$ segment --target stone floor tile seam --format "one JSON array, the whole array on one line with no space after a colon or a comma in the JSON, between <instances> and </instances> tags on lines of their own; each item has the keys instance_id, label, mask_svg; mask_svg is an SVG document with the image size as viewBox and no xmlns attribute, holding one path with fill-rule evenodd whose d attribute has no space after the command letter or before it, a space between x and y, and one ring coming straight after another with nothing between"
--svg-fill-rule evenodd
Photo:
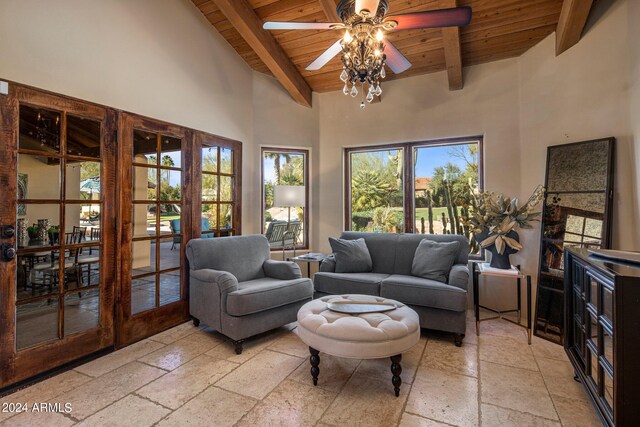
<instances>
[{"instance_id":1,"label":"stone floor tile seam","mask_svg":"<svg viewBox=\"0 0 640 427\"><path fill-rule=\"evenodd\" d=\"M144 400L156 405L162 406L163 408L167 409L171 412L175 411L159 402L154 401L136 392L141 389L137 389L129 394L118 400L122 400L128 396L132 396L137 397ZM157 379L162 378L161 376ZM115 401L112 405L116 403Z\"/></svg>"},{"instance_id":2,"label":"stone floor tile seam","mask_svg":"<svg viewBox=\"0 0 640 427\"><path fill-rule=\"evenodd\" d=\"M480 350L481 344L479 338L477 341L476 363L477 365L477 405L478 427L483 427L482 414L482 390L481 361L480 356L481 352Z\"/></svg>"},{"instance_id":3,"label":"stone floor tile seam","mask_svg":"<svg viewBox=\"0 0 640 427\"><path fill-rule=\"evenodd\" d=\"M142 364L146 366L161 370L165 372L165 373L169 373L173 371L172 370L168 370L164 368L150 364L141 360L137 359L136 358L135 362ZM193 359L191 359L179 366L181 366L187 363ZM102 376L98 377L94 377L97 378L101 378ZM102 375L105 375L109 373L106 373ZM122 366L126 366L126 363L125 365Z\"/></svg>"},{"instance_id":4,"label":"stone floor tile seam","mask_svg":"<svg viewBox=\"0 0 640 427\"><path fill-rule=\"evenodd\" d=\"M417 379L421 368L422 368L422 361L425 355L426 350L429 342L429 338L426 338L424 345L420 354L418 365L415 370L414 377L412 378L412 382L408 385L410 389L406 390L407 396L402 407L399 418L396 423L396 427L399 426L402 419L402 415L406 412L406 407L408 403L411 390ZM401 387L401 392L403 391Z\"/></svg>"},{"instance_id":5,"label":"stone floor tile seam","mask_svg":"<svg viewBox=\"0 0 640 427\"><path fill-rule=\"evenodd\" d=\"M422 415L414 413L410 411L403 411L400 418L399 422L396 424L399 426L402 420L402 415L407 414L421 418L427 420L453 427L463 427L465 426L460 426L453 424L448 423L444 421L438 420L432 418L426 417Z\"/></svg>"},{"instance_id":6,"label":"stone floor tile seam","mask_svg":"<svg viewBox=\"0 0 640 427\"><path fill-rule=\"evenodd\" d=\"M337 392L334 398L320 416L316 424L320 423L329 409L343 392L346 386L351 380L355 374L362 363L362 360L360 360L351 373L349 377L340 388ZM322 363L322 358L320 363ZM330 424L326 423L324 424Z\"/></svg>"},{"instance_id":7,"label":"stone floor tile seam","mask_svg":"<svg viewBox=\"0 0 640 427\"><path fill-rule=\"evenodd\" d=\"M542 371L541 369L538 361L534 353L534 360L535 362L543 382L548 393L555 412L558 419L561 425L565 425L564 424L557 407L555 400L554 400L544 375L542 375Z\"/></svg>"},{"instance_id":8,"label":"stone floor tile seam","mask_svg":"<svg viewBox=\"0 0 640 427\"><path fill-rule=\"evenodd\" d=\"M483 401L482 405L491 406L508 411L528 416L533 416L533 417L542 419L548 421L562 424L559 417L558 415L558 419L553 419L540 415L538 415L532 414L528 412L524 412L517 409L510 408L501 406L494 403L484 403ZM555 410L555 406L554 404L554 408Z\"/></svg>"}]
</instances>

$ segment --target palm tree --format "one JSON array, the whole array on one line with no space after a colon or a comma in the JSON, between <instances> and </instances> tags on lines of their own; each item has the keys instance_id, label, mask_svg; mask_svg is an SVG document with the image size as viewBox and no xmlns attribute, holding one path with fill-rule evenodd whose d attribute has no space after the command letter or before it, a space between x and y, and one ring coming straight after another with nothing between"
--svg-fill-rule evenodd
<instances>
[{"instance_id":1,"label":"palm tree","mask_svg":"<svg viewBox=\"0 0 640 427\"><path fill-rule=\"evenodd\" d=\"M280 184L281 174L281 155L284 159L287 164L291 159L291 155L287 153L279 152L266 152L264 155L265 158L274 159L274 168L275 184L278 185Z\"/></svg>"}]
</instances>

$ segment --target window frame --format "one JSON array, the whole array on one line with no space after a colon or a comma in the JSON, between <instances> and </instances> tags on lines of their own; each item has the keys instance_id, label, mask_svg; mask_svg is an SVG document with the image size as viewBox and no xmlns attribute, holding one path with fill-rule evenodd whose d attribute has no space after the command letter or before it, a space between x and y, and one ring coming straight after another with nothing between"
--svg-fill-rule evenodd
<instances>
[{"instance_id":1,"label":"window frame","mask_svg":"<svg viewBox=\"0 0 640 427\"><path fill-rule=\"evenodd\" d=\"M261 146L260 157L260 178L261 198L260 221L260 234L265 235L264 223L265 207L265 184L264 157L265 153L278 153L301 154L304 156L304 171L305 201L303 227L303 240L302 244L296 246L295 250L308 250L310 246L309 237L310 215L309 216L310 206L310 174L309 170L311 149L307 148L284 147L266 146ZM280 251L284 249L283 248L270 248L271 252Z\"/></svg>"},{"instance_id":2,"label":"window frame","mask_svg":"<svg viewBox=\"0 0 640 427\"><path fill-rule=\"evenodd\" d=\"M351 164L351 155L354 153L389 150L401 150L403 154L403 185L404 233L415 233L415 204L414 197L415 175L415 166L413 160L414 149L441 146L478 143L478 186L479 190L484 190L484 137L480 135L472 136L427 140L387 144L344 147L344 205L343 230L351 231L351 217L352 213L351 200L351 181L352 177ZM482 250L480 255L470 255L470 259L483 258Z\"/></svg>"}]
</instances>

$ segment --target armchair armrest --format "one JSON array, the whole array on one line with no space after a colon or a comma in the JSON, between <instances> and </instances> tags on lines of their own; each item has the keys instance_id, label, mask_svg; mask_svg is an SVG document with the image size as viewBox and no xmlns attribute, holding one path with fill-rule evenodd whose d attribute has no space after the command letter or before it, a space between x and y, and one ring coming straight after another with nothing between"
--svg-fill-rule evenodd
<instances>
[{"instance_id":1,"label":"armchair armrest","mask_svg":"<svg viewBox=\"0 0 640 427\"><path fill-rule=\"evenodd\" d=\"M320 265L320 271L323 272L335 272L335 268L336 264L334 255L331 255L325 258L324 258Z\"/></svg>"},{"instance_id":2,"label":"armchair armrest","mask_svg":"<svg viewBox=\"0 0 640 427\"><path fill-rule=\"evenodd\" d=\"M299 267L295 262L289 261L279 261L268 259L263 264L263 269L266 276L269 277L281 280L286 280L297 279L302 277L301 271Z\"/></svg>"},{"instance_id":3,"label":"armchair armrest","mask_svg":"<svg viewBox=\"0 0 640 427\"><path fill-rule=\"evenodd\" d=\"M191 278L196 280L204 284L211 284L217 287L221 295L237 290L238 286L238 281L235 276L228 272L209 269L200 269L198 270L191 270L190 273Z\"/></svg>"},{"instance_id":4,"label":"armchair armrest","mask_svg":"<svg viewBox=\"0 0 640 427\"><path fill-rule=\"evenodd\" d=\"M469 274L469 270L466 264L454 264L450 271L448 280L448 284L468 291Z\"/></svg>"}]
</instances>

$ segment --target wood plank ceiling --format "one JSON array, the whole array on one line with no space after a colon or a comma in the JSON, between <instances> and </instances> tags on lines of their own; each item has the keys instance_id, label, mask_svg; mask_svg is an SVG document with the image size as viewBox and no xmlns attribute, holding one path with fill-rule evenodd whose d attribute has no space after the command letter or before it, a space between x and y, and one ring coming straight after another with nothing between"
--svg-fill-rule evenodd
<instances>
[{"instance_id":1,"label":"wood plank ceiling","mask_svg":"<svg viewBox=\"0 0 640 427\"><path fill-rule=\"evenodd\" d=\"M389 0L391 14L398 14L439 9L449 7L454 3L460 6L472 6L473 16L471 24L459 31L459 36L437 29L400 31L388 34L388 38L414 65L399 76L389 72L386 80L390 80L447 70L451 89L462 88L461 67L457 63L456 40L459 39L461 66L469 66L519 56L557 29L564 0ZM313 91L320 92L339 90L343 87L339 77L342 66L338 55L319 71L308 72L304 68L341 36L341 32L329 30L325 31L270 31L275 40ZM330 7L338 0L241 0L252 8L259 21L272 21L334 22L335 12L330 18ZM253 69L266 74L273 74L216 4L220 0L192 0L207 19ZM579 3L585 0L572 0L567 3Z\"/></svg>"}]
</instances>

